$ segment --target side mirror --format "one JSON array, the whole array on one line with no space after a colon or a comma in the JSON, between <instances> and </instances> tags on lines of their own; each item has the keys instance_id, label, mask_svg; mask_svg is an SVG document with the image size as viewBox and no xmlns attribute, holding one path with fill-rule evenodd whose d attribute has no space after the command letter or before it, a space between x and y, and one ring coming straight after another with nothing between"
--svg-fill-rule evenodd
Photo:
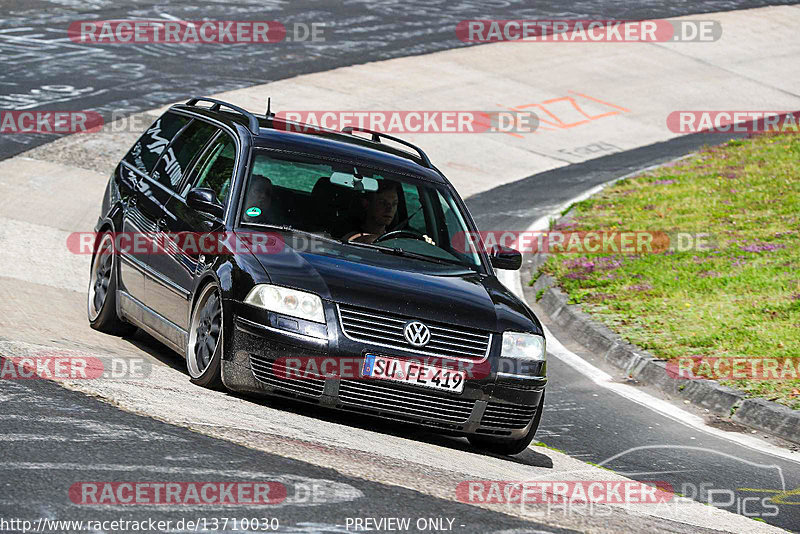
<instances>
[{"instance_id":1,"label":"side mirror","mask_svg":"<svg viewBox=\"0 0 800 534\"><path fill-rule=\"evenodd\" d=\"M218 218L222 218L225 212L225 208L217 199L216 193L212 190L207 188L193 188L188 192L186 201L188 206L195 210Z\"/></svg>"},{"instance_id":2,"label":"side mirror","mask_svg":"<svg viewBox=\"0 0 800 534\"><path fill-rule=\"evenodd\" d=\"M513 270L519 270L522 264L522 256L520 252L511 248L499 245L494 245L489 254L491 263L496 269Z\"/></svg>"}]
</instances>

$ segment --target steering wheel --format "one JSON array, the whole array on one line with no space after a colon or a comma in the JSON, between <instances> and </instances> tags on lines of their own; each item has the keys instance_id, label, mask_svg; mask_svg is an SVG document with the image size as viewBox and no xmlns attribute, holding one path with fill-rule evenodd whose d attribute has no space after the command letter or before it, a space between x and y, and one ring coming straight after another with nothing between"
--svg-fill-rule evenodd
<instances>
[{"instance_id":1,"label":"steering wheel","mask_svg":"<svg viewBox=\"0 0 800 534\"><path fill-rule=\"evenodd\" d=\"M402 237L407 237L416 239L426 241L425 237L420 233L412 230L402 229L400 230L396 230L390 231L380 236L373 241L373 243L376 243L390 239Z\"/></svg>"}]
</instances>

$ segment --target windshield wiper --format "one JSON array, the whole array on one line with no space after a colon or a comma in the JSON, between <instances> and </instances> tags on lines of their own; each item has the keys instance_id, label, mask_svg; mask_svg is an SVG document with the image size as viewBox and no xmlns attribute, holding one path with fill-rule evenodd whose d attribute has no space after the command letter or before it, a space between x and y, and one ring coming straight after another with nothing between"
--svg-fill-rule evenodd
<instances>
[{"instance_id":1,"label":"windshield wiper","mask_svg":"<svg viewBox=\"0 0 800 534\"><path fill-rule=\"evenodd\" d=\"M246 222L245 224L249 226L256 226L262 228L268 228L305 235L310 237L319 239L333 243L339 243L342 241L316 233L298 229L290 225L282 225L259 223L254 223Z\"/></svg>"},{"instance_id":2,"label":"windshield wiper","mask_svg":"<svg viewBox=\"0 0 800 534\"><path fill-rule=\"evenodd\" d=\"M396 248L383 247L372 244L359 242L347 241L342 240L341 243L356 246L368 248L387 254L403 257L406 257L434 263L450 265L457 265L461 267L471 269L470 267L457 260L453 260L416 253L405 250L401 248Z\"/></svg>"}]
</instances>

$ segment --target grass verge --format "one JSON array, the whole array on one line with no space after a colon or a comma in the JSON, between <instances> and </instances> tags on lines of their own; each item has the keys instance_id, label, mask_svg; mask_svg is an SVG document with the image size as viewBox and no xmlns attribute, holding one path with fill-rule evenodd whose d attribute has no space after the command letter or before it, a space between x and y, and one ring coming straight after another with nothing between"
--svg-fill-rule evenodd
<instances>
[{"instance_id":1,"label":"grass verge","mask_svg":"<svg viewBox=\"0 0 800 534\"><path fill-rule=\"evenodd\" d=\"M787 357L797 371L800 356L800 160L800 135L793 134L759 136L704 149L697 155L616 183L599 194L575 205L573 221L557 228L566 231L637 231L711 233L713 245L709 249L631 254L553 254L541 269L555 276L572 301L627 340L666 360L684 357L725 358L737 357L774 359L785 364ZM782 380L739 379L721 381L748 393L800 409L800 376L780 364Z\"/></svg>"}]
</instances>

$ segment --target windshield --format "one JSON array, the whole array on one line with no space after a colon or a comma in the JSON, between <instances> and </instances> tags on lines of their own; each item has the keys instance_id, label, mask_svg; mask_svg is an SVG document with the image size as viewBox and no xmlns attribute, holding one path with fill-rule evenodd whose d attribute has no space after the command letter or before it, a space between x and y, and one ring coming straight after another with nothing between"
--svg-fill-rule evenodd
<instances>
[{"instance_id":1,"label":"windshield","mask_svg":"<svg viewBox=\"0 0 800 534\"><path fill-rule=\"evenodd\" d=\"M446 187L421 180L370 169L359 165L335 163L296 155L279 155L263 152L256 155L245 189L240 224L249 228L281 227L314 234L327 239L333 239L354 247L369 248L389 254L437 263L458 265L475 270L481 266L480 255L457 245L458 239L469 232L462 212Z\"/></svg>"}]
</instances>

